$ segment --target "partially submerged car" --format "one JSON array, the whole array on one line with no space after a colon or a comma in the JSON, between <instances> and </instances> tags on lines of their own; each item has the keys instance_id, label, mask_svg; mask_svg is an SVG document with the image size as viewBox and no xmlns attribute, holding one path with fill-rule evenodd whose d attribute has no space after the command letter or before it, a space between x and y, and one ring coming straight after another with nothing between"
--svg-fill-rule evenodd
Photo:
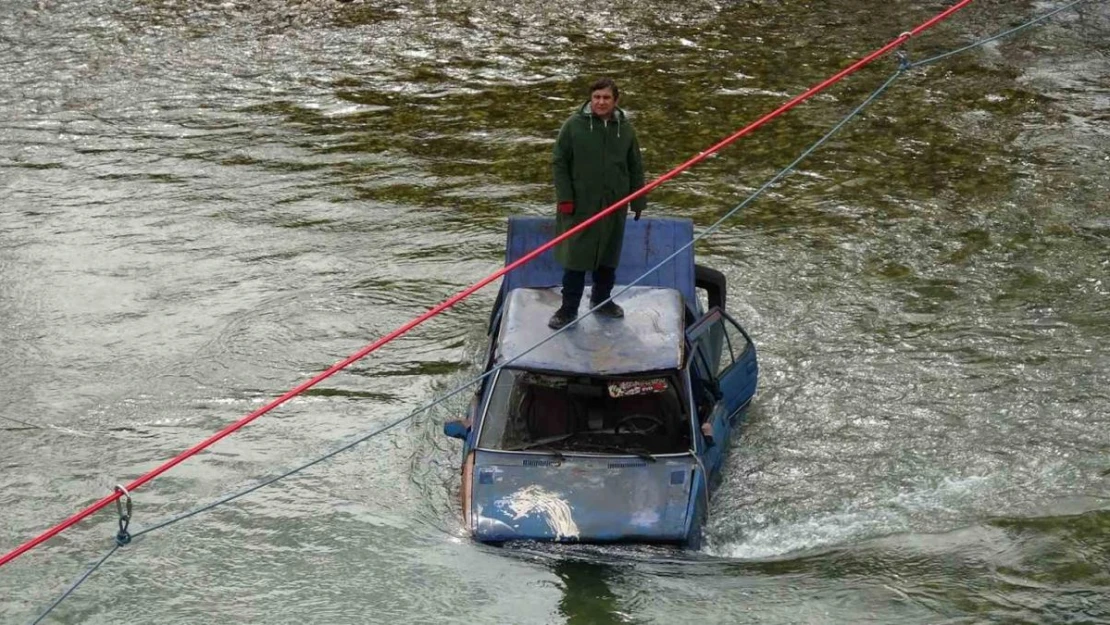
<instances>
[{"instance_id":1,"label":"partially submerged car","mask_svg":"<svg viewBox=\"0 0 1110 625\"><path fill-rule=\"evenodd\" d=\"M462 439L462 522L477 540L491 542L524 539L570 542L664 542L699 547L710 493L717 482L728 442L756 391L758 371L755 347L747 333L724 310L726 286L723 274L694 264L692 248L678 251L694 237L690 220L649 218L628 222L614 298L626 311L623 320L583 315L589 306L583 305L578 322L557 335L546 323L561 301L559 287L562 272L549 252L506 275L491 317L486 372L494 370L477 391L465 419L444 425L445 434ZM507 262L514 261L555 236L553 219L514 217L509 222ZM622 293L622 287L673 254L671 261Z\"/></svg>"}]
</instances>

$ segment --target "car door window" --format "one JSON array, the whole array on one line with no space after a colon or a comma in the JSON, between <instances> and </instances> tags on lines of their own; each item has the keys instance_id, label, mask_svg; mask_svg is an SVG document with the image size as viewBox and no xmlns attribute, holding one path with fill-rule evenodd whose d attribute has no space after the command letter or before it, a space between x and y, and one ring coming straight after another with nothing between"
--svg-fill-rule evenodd
<instances>
[{"instance_id":1,"label":"car door window","mask_svg":"<svg viewBox=\"0 0 1110 625\"><path fill-rule=\"evenodd\" d=\"M707 326L698 335L694 342L695 352L700 352L708 374L713 377L717 377L722 369L722 356L727 359L726 363L731 365L731 355L727 346L722 343L722 328L718 321Z\"/></svg>"},{"instance_id":2,"label":"car door window","mask_svg":"<svg viewBox=\"0 0 1110 625\"><path fill-rule=\"evenodd\" d=\"M718 376L723 376L735 363L741 361L751 346L751 341L736 322L726 315L722 315L716 322L720 324L727 348L722 349L719 372Z\"/></svg>"},{"instance_id":3,"label":"car door window","mask_svg":"<svg viewBox=\"0 0 1110 625\"><path fill-rule=\"evenodd\" d=\"M718 314L714 314L699 326L694 343L695 349L701 352L708 366L709 373L715 378L719 378L734 362L729 333L722 317Z\"/></svg>"}]
</instances>

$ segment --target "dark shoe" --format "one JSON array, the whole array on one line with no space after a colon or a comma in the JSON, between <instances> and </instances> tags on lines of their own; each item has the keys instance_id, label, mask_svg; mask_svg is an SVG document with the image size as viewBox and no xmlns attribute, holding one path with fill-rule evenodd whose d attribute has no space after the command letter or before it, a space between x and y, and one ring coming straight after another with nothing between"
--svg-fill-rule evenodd
<instances>
[{"instance_id":1,"label":"dark shoe","mask_svg":"<svg viewBox=\"0 0 1110 625\"><path fill-rule=\"evenodd\" d=\"M614 302L611 299L595 311L597 315L615 319L624 317L624 313L623 308L618 305ZM592 306L596 306L598 304L592 304Z\"/></svg>"},{"instance_id":2,"label":"dark shoe","mask_svg":"<svg viewBox=\"0 0 1110 625\"><path fill-rule=\"evenodd\" d=\"M549 328L557 330L562 328L575 320L577 316L575 313L560 308L553 314L548 323Z\"/></svg>"}]
</instances>

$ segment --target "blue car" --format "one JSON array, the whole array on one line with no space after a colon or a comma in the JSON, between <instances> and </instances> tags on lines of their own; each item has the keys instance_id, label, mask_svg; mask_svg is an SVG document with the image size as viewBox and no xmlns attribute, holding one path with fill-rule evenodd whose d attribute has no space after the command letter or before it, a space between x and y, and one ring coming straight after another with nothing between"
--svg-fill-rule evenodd
<instances>
[{"instance_id":1,"label":"blue car","mask_svg":"<svg viewBox=\"0 0 1110 625\"><path fill-rule=\"evenodd\" d=\"M726 449L756 390L758 369L755 346L743 328L725 312L726 286L723 274L695 265L692 248L678 251L694 237L690 220L649 218L628 222L614 298L626 311L623 320L581 315L577 324L556 335L546 323L560 302L561 271L550 252L506 275L491 317L486 371L497 370L482 382L464 419L446 424L444 433L463 440L461 502L464 526L480 541L638 542L675 543L698 548L710 494L719 479ZM513 261L554 237L554 220L519 216L509 221L507 263ZM674 254L674 258L622 293L621 288Z\"/></svg>"}]
</instances>

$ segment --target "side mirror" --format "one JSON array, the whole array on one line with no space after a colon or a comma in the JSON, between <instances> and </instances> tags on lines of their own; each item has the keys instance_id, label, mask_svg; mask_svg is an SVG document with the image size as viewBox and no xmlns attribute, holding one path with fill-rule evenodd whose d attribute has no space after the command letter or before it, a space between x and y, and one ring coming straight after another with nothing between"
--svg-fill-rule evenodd
<instances>
[{"instance_id":1,"label":"side mirror","mask_svg":"<svg viewBox=\"0 0 1110 625\"><path fill-rule=\"evenodd\" d=\"M443 427L443 431L446 436L453 438L464 440L467 438L470 430L469 424L465 421L461 420L454 420L444 423Z\"/></svg>"}]
</instances>

